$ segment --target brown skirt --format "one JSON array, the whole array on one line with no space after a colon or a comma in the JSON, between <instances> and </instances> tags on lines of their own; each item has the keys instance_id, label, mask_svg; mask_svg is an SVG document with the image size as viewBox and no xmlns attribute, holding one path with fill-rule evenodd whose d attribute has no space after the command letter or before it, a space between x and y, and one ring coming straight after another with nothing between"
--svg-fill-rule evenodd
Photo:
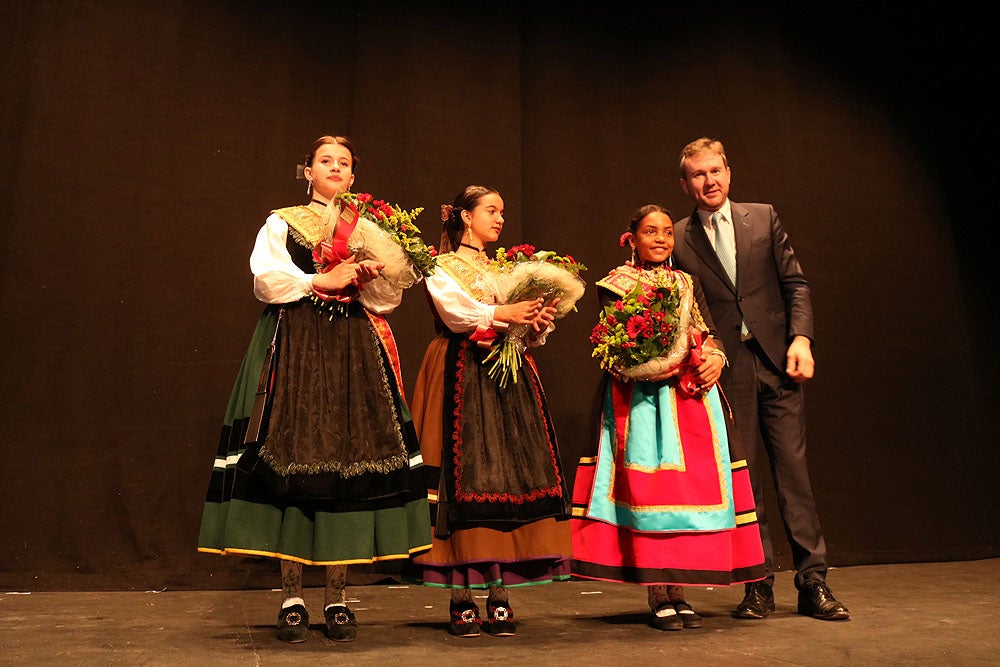
<instances>
[{"instance_id":1,"label":"brown skirt","mask_svg":"<svg viewBox=\"0 0 1000 667\"><path fill-rule=\"evenodd\" d=\"M483 353L464 338L439 336L429 345L416 381L411 407L428 481L428 494L436 530L431 551L413 559L415 579L431 585L476 587L500 580L506 585L524 585L568 578L568 560L571 553L568 500L553 429L535 366L528 356L517 382L501 390L488 376L481 364Z\"/></svg>"}]
</instances>

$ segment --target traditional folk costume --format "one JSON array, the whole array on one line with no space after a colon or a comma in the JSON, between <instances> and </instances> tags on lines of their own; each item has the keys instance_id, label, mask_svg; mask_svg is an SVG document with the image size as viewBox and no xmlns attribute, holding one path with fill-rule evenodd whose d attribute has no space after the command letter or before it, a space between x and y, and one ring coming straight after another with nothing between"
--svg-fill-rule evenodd
<instances>
[{"instance_id":1,"label":"traditional folk costume","mask_svg":"<svg viewBox=\"0 0 1000 667\"><path fill-rule=\"evenodd\" d=\"M251 258L255 296L269 304L261 315L231 395L205 503L199 540L199 552L273 557L310 565L345 565L407 558L429 547L431 533L417 441L405 399L396 345L384 315L399 305L399 293L394 302L360 301L357 290L327 302L314 297L310 279L317 269L312 250L330 236L329 224L310 206L297 206L273 211L259 233Z\"/></svg>"},{"instance_id":2,"label":"traditional folk costume","mask_svg":"<svg viewBox=\"0 0 1000 667\"><path fill-rule=\"evenodd\" d=\"M666 380L622 382L607 372L600 383L600 412L595 417L595 451L581 458L574 483L572 531L573 543L573 574L585 578L650 586L679 585L721 586L758 580L764 577L764 561L747 465L737 438L730 438L731 419L717 386L703 395L680 388L677 376ZM622 265L598 282L602 307L627 295L640 282L653 284L653 271L671 271L663 268L649 270ZM694 298L695 287L689 275L677 271L673 277L687 296L681 299L680 316L691 331L710 332L701 315L706 308Z\"/></svg>"},{"instance_id":3,"label":"traditional folk costume","mask_svg":"<svg viewBox=\"0 0 1000 667\"><path fill-rule=\"evenodd\" d=\"M514 381L501 388L482 363L497 328L504 326L492 318L499 299L485 258L469 260L453 252L438 256L436 272L424 282L440 334L428 346L416 383L412 407L428 482L434 528L433 549L413 559L407 578L426 585L455 589L481 589L545 584L570 578L569 498L559 456L556 437L536 367L528 351Z\"/></svg>"}]
</instances>

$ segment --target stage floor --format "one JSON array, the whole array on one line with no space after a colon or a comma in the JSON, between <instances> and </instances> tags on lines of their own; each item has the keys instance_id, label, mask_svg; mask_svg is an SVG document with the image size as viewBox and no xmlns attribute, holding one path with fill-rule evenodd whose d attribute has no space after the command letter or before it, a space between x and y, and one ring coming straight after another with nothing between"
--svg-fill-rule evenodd
<instances>
[{"instance_id":1,"label":"stage floor","mask_svg":"<svg viewBox=\"0 0 1000 667\"><path fill-rule=\"evenodd\" d=\"M742 588L689 588L688 599L705 620L702 629L665 632L648 627L645 591L640 587L578 580L554 585L511 590L511 604L519 620L517 636L458 639L445 631L449 594L439 589L378 584L348 588L348 597L360 623L358 640L348 644L329 641L322 631L322 589L309 588L305 597L313 618L310 640L290 646L274 636L280 594L270 591L0 592L0 665L30 665L378 665L385 667L432 665L640 665L678 661L686 665L913 665L998 665L1000 657L1000 558L978 561L849 567L832 570L827 580L835 594L853 613L850 621L825 622L798 615L791 572L776 575L776 613L764 621L735 620L729 614L742 597Z\"/></svg>"}]
</instances>

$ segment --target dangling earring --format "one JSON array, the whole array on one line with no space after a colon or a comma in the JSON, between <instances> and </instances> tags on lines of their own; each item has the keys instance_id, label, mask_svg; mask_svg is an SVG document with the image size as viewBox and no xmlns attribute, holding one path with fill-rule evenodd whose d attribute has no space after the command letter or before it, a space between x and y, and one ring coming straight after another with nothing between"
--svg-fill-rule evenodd
<instances>
[{"instance_id":1,"label":"dangling earring","mask_svg":"<svg viewBox=\"0 0 1000 667\"><path fill-rule=\"evenodd\" d=\"M636 248L632 247L631 256L631 264L634 268L635 267L637 266L635 249Z\"/></svg>"},{"instance_id":2,"label":"dangling earring","mask_svg":"<svg viewBox=\"0 0 1000 667\"><path fill-rule=\"evenodd\" d=\"M312 183L311 179L307 179L307 187L306 194L310 196L312 189Z\"/></svg>"}]
</instances>

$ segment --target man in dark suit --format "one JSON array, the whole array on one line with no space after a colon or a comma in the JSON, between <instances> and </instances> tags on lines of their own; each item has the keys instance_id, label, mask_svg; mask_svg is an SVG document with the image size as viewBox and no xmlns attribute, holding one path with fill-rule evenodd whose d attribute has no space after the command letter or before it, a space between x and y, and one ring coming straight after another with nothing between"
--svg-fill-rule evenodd
<instances>
[{"instance_id":1,"label":"man in dark suit","mask_svg":"<svg viewBox=\"0 0 1000 667\"><path fill-rule=\"evenodd\" d=\"M807 470L803 382L813 377L813 315L809 286L773 206L759 203L742 204L729 201L730 171L722 142L704 137L687 145L680 154L680 187L697 204L693 214L675 225L674 266L698 277L730 362L719 382L732 408L738 438L742 438L750 467L768 575L764 581L746 584L744 598L734 613L737 618L764 619L773 609L773 548L764 511L762 478L764 458L769 460L782 521L791 546L798 592L798 613L825 620L848 620L851 612L835 598L826 583L826 549Z\"/></svg>"}]
</instances>

